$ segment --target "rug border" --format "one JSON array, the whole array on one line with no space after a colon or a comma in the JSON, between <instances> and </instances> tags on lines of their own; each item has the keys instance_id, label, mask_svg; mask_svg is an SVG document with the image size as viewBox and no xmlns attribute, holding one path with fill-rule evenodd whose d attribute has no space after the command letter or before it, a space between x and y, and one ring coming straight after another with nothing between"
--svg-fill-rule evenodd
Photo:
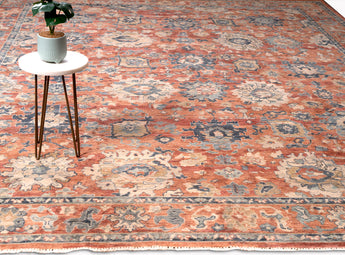
<instances>
[{"instance_id":1,"label":"rug border","mask_svg":"<svg viewBox=\"0 0 345 255\"><path fill-rule=\"evenodd\" d=\"M195 248L189 247L182 247L160 246L156 246L132 247L127 247L105 248L94 248L83 246L83 247L63 249L22 249L4 250L0 251L0 254L15 254L32 252L40 254L51 253L60 253L60 254L80 251L91 252L108 252L131 251L169 251L201 251L220 252L224 252L238 250L238 251L261 252L267 251L270 252L323 252L330 251L328 252L337 251L345 251L345 248L273 248L251 247L231 246L223 248L207 247L199 247Z\"/></svg>"},{"instance_id":2,"label":"rug border","mask_svg":"<svg viewBox=\"0 0 345 255\"><path fill-rule=\"evenodd\" d=\"M333 7L327 2L325 1L327 0L318 0L320 1L329 9L333 12L338 16L345 22L345 17L342 15ZM302 0L297 0L300 1L304 1Z\"/></svg>"}]
</instances>

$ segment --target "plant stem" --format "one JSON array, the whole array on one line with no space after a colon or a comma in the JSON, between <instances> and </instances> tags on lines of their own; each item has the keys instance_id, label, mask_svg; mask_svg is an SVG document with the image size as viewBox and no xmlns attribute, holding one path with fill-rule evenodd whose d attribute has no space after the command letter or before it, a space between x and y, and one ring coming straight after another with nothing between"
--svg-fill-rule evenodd
<instances>
[{"instance_id":1,"label":"plant stem","mask_svg":"<svg viewBox=\"0 0 345 255\"><path fill-rule=\"evenodd\" d=\"M55 26L49 26L49 28L50 34L54 34L55 28Z\"/></svg>"}]
</instances>

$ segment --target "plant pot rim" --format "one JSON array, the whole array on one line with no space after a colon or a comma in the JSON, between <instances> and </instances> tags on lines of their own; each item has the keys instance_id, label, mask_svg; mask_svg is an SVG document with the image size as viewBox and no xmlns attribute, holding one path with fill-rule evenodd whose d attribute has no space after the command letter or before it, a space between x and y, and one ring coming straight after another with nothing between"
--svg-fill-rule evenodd
<instances>
[{"instance_id":1,"label":"plant pot rim","mask_svg":"<svg viewBox=\"0 0 345 255\"><path fill-rule=\"evenodd\" d=\"M59 39L67 36L66 35L65 33L60 31L56 32L52 35L48 32L50 31L41 31L37 33L37 37L38 36L42 38L53 39Z\"/></svg>"}]
</instances>

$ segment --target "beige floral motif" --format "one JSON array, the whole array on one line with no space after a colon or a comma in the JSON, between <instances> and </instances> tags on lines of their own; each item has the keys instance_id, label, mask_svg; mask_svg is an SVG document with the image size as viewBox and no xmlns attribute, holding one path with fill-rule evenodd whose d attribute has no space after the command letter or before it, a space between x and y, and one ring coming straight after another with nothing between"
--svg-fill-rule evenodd
<instances>
[{"instance_id":1,"label":"beige floral motif","mask_svg":"<svg viewBox=\"0 0 345 255\"><path fill-rule=\"evenodd\" d=\"M127 101L131 100L133 102L149 102L153 103L159 100L165 99L175 92L177 91L172 85L166 82L148 78L149 79L131 78L126 80L112 84L111 87L106 87L104 90L107 92L117 96L122 100Z\"/></svg>"},{"instance_id":2,"label":"beige floral motif","mask_svg":"<svg viewBox=\"0 0 345 255\"><path fill-rule=\"evenodd\" d=\"M202 179L195 182L186 183L184 184L187 190L193 194L198 194L198 196L208 196L206 197L213 196L220 196L221 194L221 190L217 188L214 184L210 183L208 183L204 180Z\"/></svg>"},{"instance_id":3,"label":"beige floral motif","mask_svg":"<svg viewBox=\"0 0 345 255\"><path fill-rule=\"evenodd\" d=\"M308 192L313 195L321 195L335 197L341 197L345 191L345 183L344 179L345 173L345 166L335 164L332 160L328 160L320 156L317 156L313 153L307 151L296 156L292 154L282 161L276 172L277 177L285 179L288 184L293 187L297 187L298 190Z\"/></svg>"},{"instance_id":4,"label":"beige floral motif","mask_svg":"<svg viewBox=\"0 0 345 255\"><path fill-rule=\"evenodd\" d=\"M118 207L114 209L114 214L109 216L109 220L113 222L114 223L113 227L116 228L125 229L131 232L136 229L141 228L146 226L142 223L142 221L146 221L150 219L149 215L145 214L145 209L142 207L138 207L130 205L129 206L123 207Z\"/></svg>"},{"instance_id":5,"label":"beige floral motif","mask_svg":"<svg viewBox=\"0 0 345 255\"><path fill-rule=\"evenodd\" d=\"M273 149L282 148L284 147L284 143L282 141L279 137L273 137L266 135L265 136L260 138L257 142L262 145L263 148L271 148Z\"/></svg>"},{"instance_id":6,"label":"beige floral motif","mask_svg":"<svg viewBox=\"0 0 345 255\"><path fill-rule=\"evenodd\" d=\"M339 228L345 229L345 211L343 206L337 206L333 209L327 211L330 213L327 217L329 220L334 222L338 227Z\"/></svg>"},{"instance_id":7,"label":"beige floral motif","mask_svg":"<svg viewBox=\"0 0 345 255\"><path fill-rule=\"evenodd\" d=\"M260 153L261 152L252 153L254 152L249 152L242 156L241 155L241 159L248 164L251 164L263 166L266 164L266 160L265 159Z\"/></svg>"},{"instance_id":8,"label":"beige floral motif","mask_svg":"<svg viewBox=\"0 0 345 255\"><path fill-rule=\"evenodd\" d=\"M198 166L204 164L207 160L207 156L204 155L200 153L194 153L190 154L181 154L176 157L178 159L184 159L180 161L180 165L183 166Z\"/></svg>"},{"instance_id":9,"label":"beige floral motif","mask_svg":"<svg viewBox=\"0 0 345 255\"><path fill-rule=\"evenodd\" d=\"M88 176L97 183L97 186L104 190L118 190L121 195L126 195L137 196L145 194L150 195L155 195L155 192L167 188L174 183L174 178L181 176L181 169L170 164L171 157L169 154L165 153L152 152L148 150L140 151L135 151L119 150L114 152L104 153L106 157L97 164L92 165L92 167L87 167L83 169L83 173Z\"/></svg>"},{"instance_id":10,"label":"beige floral motif","mask_svg":"<svg viewBox=\"0 0 345 255\"><path fill-rule=\"evenodd\" d=\"M331 41L326 35L322 34L317 34L319 35L316 35L312 37L311 37L310 41L313 43L317 44L319 46L323 47L330 48L334 47L334 45Z\"/></svg>"},{"instance_id":11,"label":"beige floral motif","mask_svg":"<svg viewBox=\"0 0 345 255\"><path fill-rule=\"evenodd\" d=\"M102 43L113 46L130 48L133 47L143 47L148 46L152 44L152 39L145 35L137 33L138 32L133 32L125 31L127 32L122 32L108 33L104 34L100 39Z\"/></svg>"},{"instance_id":12,"label":"beige floral motif","mask_svg":"<svg viewBox=\"0 0 345 255\"><path fill-rule=\"evenodd\" d=\"M257 220L258 216L252 208L240 207L226 207L223 213L223 218L225 219L226 225L229 229L233 229L241 231L247 231L256 227L257 227Z\"/></svg>"},{"instance_id":13,"label":"beige floral motif","mask_svg":"<svg viewBox=\"0 0 345 255\"><path fill-rule=\"evenodd\" d=\"M237 86L237 89L233 90L233 94L239 97L243 101L247 103L255 103L261 106L279 106L283 104L288 103L289 99L289 94L280 87L276 85L271 83L251 81L247 81L242 84Z\"/></svg>"},{"instance_id":14,"label":"beige floral motif","mask_svg":"<svg viewBox=\"0 0 345 255\"><path fill-rule=\"evenodd\" d=\"M70 163L74 160L64 157L57 158L53 157L45 157L40 159L42 160L37 161L34 156L28 157L22 156L16 159L12 159L9 164L5 165L5 167L13 168L13 171L2 172L0 175L8 177L3 182L8 183L10 188L16 188L20 186L20 190L25 191L31 190L35 185L38 185L40 190L48 190L52 187L59 188L63 187L62 183L69 181L69 177L75 176L73 175L77 174L73 171L68 171L68 168L72 168L76 165Z\"/></svg>"},{"instance_id":15,"label":"beige floral motif","mask_svg":"<svg viewBox=\"0 0 345 255\"><path fill-rule=\"evenodd\" d=\"M59 114L57 114L53 112L54 110L48 108L47 110L45 123L45 127L48 128L57 127L61 125L65 122L66 118L66 117Z\"/></svg>"},{"instance_id":16,"label":"beige floral motif","mask_svg":"<svg viewBox=\"0 0 345 255\"><path fill-rule=\"evenodd\" d=\"M259 182L261 183L257 183L256 187L254 190L257 195L263 197L261 196L271 197L277 194L281 193L281 192L278 187L274 183L270 182Z\"/></svg>"},{"instance_id":17,"label":"beige floral motif","mask_svg":"<svg viewBox=\"0 0 345 255\"><path fill-rule=\"evenodd\" d=\"M148 121L144 120L125 120L120 122L112 124L112 137L141 137L150 134L149 129L148 131L147 125Z\"/></svg>"},{"instance_id":18,"label":"beige floral motif","mask_svg":"<svg viewBox=\"0 0 345 255\"><path fill-rule=\"evenodd\" d=\"M248 35L244 34L234 33L225 33L221 35L221 36L218 40L221 44L235 50L256 50L262 47L263 45L261 41L253 36Z\"/></svg>"}]
</instances>

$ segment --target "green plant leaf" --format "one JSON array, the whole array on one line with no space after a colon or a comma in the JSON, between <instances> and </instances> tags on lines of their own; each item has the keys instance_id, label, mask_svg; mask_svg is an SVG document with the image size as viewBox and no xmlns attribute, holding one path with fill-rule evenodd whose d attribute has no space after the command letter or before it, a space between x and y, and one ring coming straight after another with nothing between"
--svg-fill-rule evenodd
<instances>
[{"instance_id":1,"label":"green plant leaf","mask_svg":"<svg viewBox=\"0 0 345 255\"><path fill-rule=\"evenodd\" d=\"M47 26L55 26L62 23L65 23L67 19L66 16L61 14L62 15L56 15L55 17L51 18L47 18L45 19L46 21Z\"/></svg>"},{"instance_id":2,"label":"green plant leaf","mask_svg":"<svg viewBox=\"0 0 345 255\"><path fill-rule=\"evenodd\" d=\"M55 8L55 4L53 3L49 3L45 4L41 4L43 5L39 8L39 12L50 12L54 10Z\"/></svg>"},{"instance_id":3,"label":"green plant leaf","mask_svg":"<svg viewBox=\"0 0 345 255\"><path fill-rule=\"evenodd\" d=\"M71 4L67 3L63 3L65 2L61 3L57 5L57 9L62 10L65 15L68 20L74 16L74 14L73 9Z\"/></svg>"},{"instance_id":4,"label":"green plant leaf","mask_svg":"<svg viewBox=\"0 0 345 255\"><path fill-rule=\"evenodd\" d=\"M32 9L32 13L34 17L38 12L39 14L40 7L41 9L42 4L41 2L37 2L33 4Z\"/></svg>"}]
</instances>

